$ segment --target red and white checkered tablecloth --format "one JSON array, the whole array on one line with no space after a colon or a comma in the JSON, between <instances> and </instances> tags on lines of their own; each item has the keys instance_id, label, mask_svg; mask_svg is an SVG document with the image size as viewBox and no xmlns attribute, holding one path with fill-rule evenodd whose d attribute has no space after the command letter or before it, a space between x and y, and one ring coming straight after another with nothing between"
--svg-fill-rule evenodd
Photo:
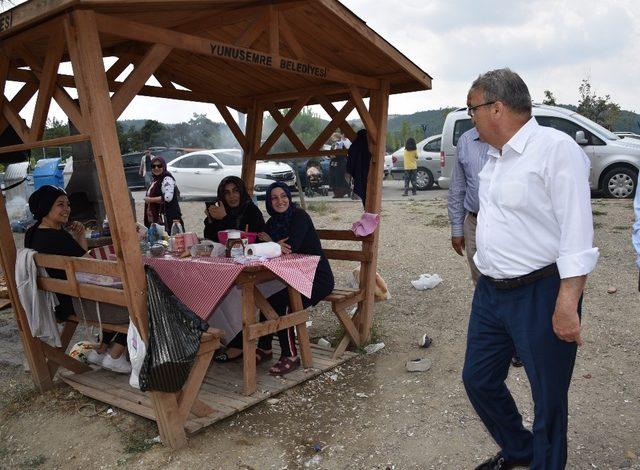
<instances>
[{"instance_id":1,"label":"red and white checkered tablecloth","mask_svg":"<svg viewBox=\"0 0 640 470\"><path fill-rule=\"evenodd\" d=\"M188 258L180 259L167 256L158 258L144 257L144 263L153 267L163 281L183 303L200 317L207 320L245 266L263 265L306 297L311 297L312 287L319 256L291 254L267 260L254 262L244 265L240 264L229 258Z\"/></svg>"}]
</instances>

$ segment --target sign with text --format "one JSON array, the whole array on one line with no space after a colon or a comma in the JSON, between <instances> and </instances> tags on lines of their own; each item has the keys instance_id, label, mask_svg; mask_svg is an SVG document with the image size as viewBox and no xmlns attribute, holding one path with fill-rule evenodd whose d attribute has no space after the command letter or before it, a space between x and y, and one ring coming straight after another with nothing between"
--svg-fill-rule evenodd
<instances>
[{"instance_id":1,"label":"sign with text","mask_svg":"<svg viewBox=\"0 0 640 470\"><path fill-rule=\"evenodd\" d=\"M7 30L11 28L12 24L12 12L8 12L0 15L0 32L6 31Z\"/></svg>"},{"instance_id":2,"label":"sign with text","mask_svg":"<svg viewBox=\"0 0 640 470\"><path fill-rule=\"evenodd\" d=\"M244 62L251 64L264 66L277 69L294 72L299 74L306 75L316 78L326 78L327 74L327 68L286 58L272 56L272 55L253 50L246 49L233 46L227 44L211 42L211 54L218 57Z\"/></svg>"}]
</instances>

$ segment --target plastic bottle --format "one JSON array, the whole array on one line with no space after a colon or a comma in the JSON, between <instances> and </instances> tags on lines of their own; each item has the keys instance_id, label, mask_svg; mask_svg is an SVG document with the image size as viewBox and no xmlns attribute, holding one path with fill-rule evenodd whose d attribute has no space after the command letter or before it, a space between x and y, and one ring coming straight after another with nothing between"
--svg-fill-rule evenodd
<instances>
[{"instance_id":1,"label":"plastic bottle","mask_svg":"<svg viewBox=\"0 0 640 470\"><path fill-rule=\"evenodd\" d=\"M109 235L110 237L110 229L108 219L105 215L105 218L102 225L102 236L108 237Z\"/></svg>"},{"instance_id":2,"label":"plastic bottle","mask_svg":"<svg viewBox=\"0 0 640 470\"><path fill-rule=\"evenodd\" d=\"M147 231L147 239L149 244L152 245L157 241L158 237L157 228L155 223L152 223Z\"/></svg>"},{"instance_id":3,"label":"plastic bottle","mask_svg":"<svg viewBox=\"0 0 640 470\"><path fill-rule=\"evenodd\" d=\"M179 234L183 234L184 232L181 225L180 220L175 220L173 221L170 234L172 235L170 236L175 236Z\"/></svg>"},{"instance_id":4,"label":"plastic bottle","mask_svg":"<svg viewBox=\"0 0 640 470\"><path fill-rule=\"evenodd\" d=\"M184 230L183 232L182 226L179 220L174 220L171 229L171 238L173 241L171 244L173 252L179 253L183 252L185 249Z\"/></svg>"}]
</instances>

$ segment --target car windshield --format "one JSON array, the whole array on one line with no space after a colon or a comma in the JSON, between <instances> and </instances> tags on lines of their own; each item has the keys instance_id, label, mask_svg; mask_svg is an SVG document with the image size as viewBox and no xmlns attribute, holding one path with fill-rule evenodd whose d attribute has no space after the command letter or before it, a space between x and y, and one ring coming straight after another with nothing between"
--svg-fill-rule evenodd
<instances>
[{"instance_id":1,"label":"car windshield","mask_svg":"<svg viewBox=\"0 0 640 470\"><path fill-rule=\"evenodd\" d=\"M592 131L599 136L604 138L608 140L620 140L620 137L615 134L599 124L583 116L578 113L573 113L572 117L581 123L585 127Z\"/></svg>"},{"instance_id":2,"label":"car windshield","mask_svg":"<svg viewBox=\"0 0 640 470\"><path fill-rule=\"evenodd\" d=\"M242 157L239 151L227 151L223 152L215 152L215 156L220 160L223 165L227 165L240 166L242 165Z\"/></svg>"}]
</instances>

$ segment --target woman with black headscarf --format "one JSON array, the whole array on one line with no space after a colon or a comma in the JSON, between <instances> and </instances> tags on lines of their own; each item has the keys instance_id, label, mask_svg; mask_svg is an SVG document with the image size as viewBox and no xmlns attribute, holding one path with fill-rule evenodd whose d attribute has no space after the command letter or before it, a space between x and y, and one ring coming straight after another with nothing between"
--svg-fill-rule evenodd
<instances>
[{"instance_id":1,"label":"woman with black headscarf","mask_svg":"<svg viewBox=\"0 0 640 470\"><path fill-rule=\"evenodd\" d=\"M271 218L267 221L265 232L259 235L263 241L273 241L281 244L283 254L293 253L320 256L313 283L311 298L301 296L304 309L314 305L331 293L334 287L334 277L328 261L322 250L321 243L310 216L302 209L295 206L291 199L291 194L289 189L284 183L276 182L269 186L266 192L266 207ZM295 338L294 327L277 332L281 349L281 359L269 370L272 375L284 375L296 369L301 364L294 342ZM267 299L276 312L281 316L287 313L289 309L289 303L288 290L285 288ZM257 349L268 356L271 352L272 334L260 338Z\"/></svg>"},{"instance_id":2,"label":"woman with black headscarf","mask_svg":"<svg viewBox=\"0 0 640 470\"><path fill-rule=\"evenodd\" d=\"M264 219L260 210L252 201L246 189L244 182L238 176L228 176L221 181L217 190L217 202L213 204L207 204L205 211L206 217L204 221L204 237L215 242L219 242L218 235L219 231L231 229L244 230L248 228L248 232L263 232L265 225Z\"/></svg>"},{"instance_id":3,"label":"woman with black headscarf","mask_svg":"<svg viewBox=\"0 0 640 470\"><path fill-rule=\"evenodd\" d=\"M180 207L178 202L179 196L179 189L177 188L175 179L171 173L167 171L165 160L161 157L154 157L151 162L151 170L153 178L152 182L148 189L144 199L145 203L144 212L144 225L149 228L153 222L164 226L169 234L174 220L178 220L184 229Z\"/></svg>"},{"instance_id":4,"label":"woman with black headscarf","mask_svg":"<svg viewBox=\"0 0 640 470\"><path fill-rule=\"evenodd\" d=\"M66 256L81 257L87 255L87 244L84 225L76 221L69 223L70 207L69 200L64 189L49 185L45 185L36 190L29 198L29 207L36 221L25 233L24 247L40 253ZM125 357L126 335L106 331L103 335L103 343L98 350L92 350L88 355L89 361L116 372L127 373L131 372L131 367ZM67 295L56 293L59 304L55 309L55 316L58 321L66 321L74 312L72 299ZM46 268L47 273L50 277L58 279L67 279L65 271L60 269Z\"/></svg>"}]
</instances>

